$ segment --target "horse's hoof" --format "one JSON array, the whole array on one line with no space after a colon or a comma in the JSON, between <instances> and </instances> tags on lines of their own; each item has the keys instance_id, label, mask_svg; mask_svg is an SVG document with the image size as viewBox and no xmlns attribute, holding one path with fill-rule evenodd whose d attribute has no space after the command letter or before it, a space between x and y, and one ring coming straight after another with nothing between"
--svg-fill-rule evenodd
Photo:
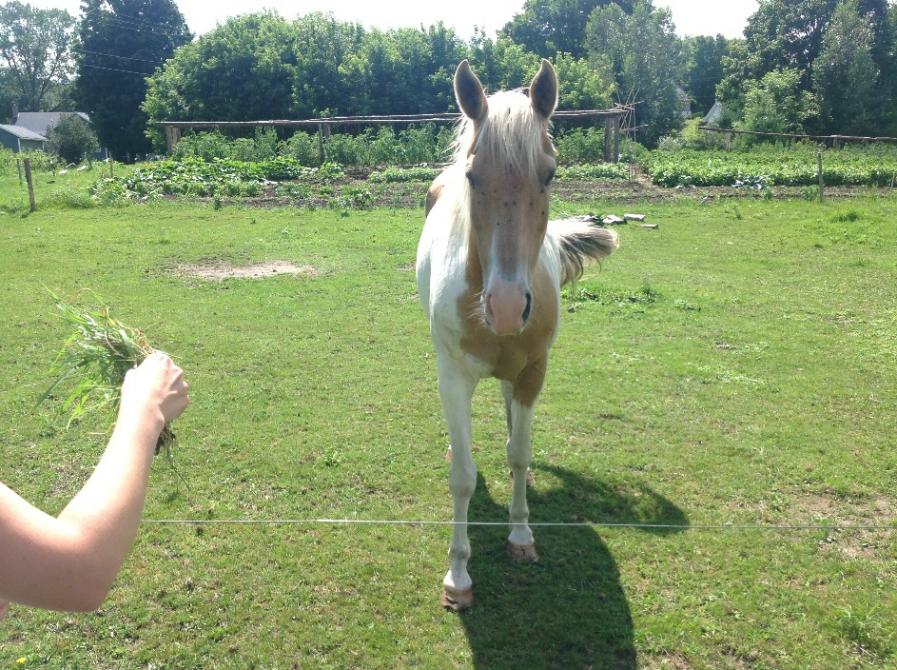
<instances>
[{"instance_id":1,"label":"horse's hoof","mask_svg":"<svg viewBox=\"0 0 897 670\"><path fill-rule=\"evenodd\" d=\"M461 591L456 591L444 586L441 598L441 605L445 608L457 612L470 608L473 603L473 592L471 588Z\"/></svg>"},{"instance_id":2,"label":"horse's hoof","mask_svg":"<svg viewBox=\"0 0 897 670\"><path fill-rule=\"evenodd\" d=\"M507 547L508 554L512 560L534 563L539 561L539 557L534 544L520 545L508 542Z\"/></svg>"}]
</instances>

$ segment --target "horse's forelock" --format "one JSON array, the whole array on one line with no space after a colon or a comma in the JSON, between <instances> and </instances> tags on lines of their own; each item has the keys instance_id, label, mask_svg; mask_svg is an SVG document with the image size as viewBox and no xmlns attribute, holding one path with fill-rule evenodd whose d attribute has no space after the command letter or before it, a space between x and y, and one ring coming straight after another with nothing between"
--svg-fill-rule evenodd
<instances>
[{"instance_id":1,"label":"horse's forelock","mask_svg":"<svg viewBox=\"0 0 897 670\"><path fill-rule=\"evenodd\" d=\"M547 122L536 113L529 98L522 91L499 91L488 98L488 116L475 126L473 121L464 117L458 126L454 146L455 162L463 164L470 153L484 153L508 164L517 174L534 175L544 149L544 139L548 129Z\"/></svg>"}]
</instances>

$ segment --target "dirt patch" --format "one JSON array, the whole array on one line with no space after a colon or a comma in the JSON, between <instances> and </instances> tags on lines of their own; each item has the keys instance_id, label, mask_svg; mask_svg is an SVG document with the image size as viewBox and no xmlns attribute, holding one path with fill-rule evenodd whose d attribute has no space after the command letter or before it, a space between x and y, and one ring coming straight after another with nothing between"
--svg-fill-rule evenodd
<instances>
[{"instance_id":1,"label":"dirt patch","mask_svg":"<svg viewBox=\"0 0 897 670\"><path fill-rule=\"evenodd\" d=\"M817 544L823 553L837 552L850 559L881 559L889 552L893 541L894 531L884 529L891 525L897 517L897 500L884 496L877 496L857 498L844 498L822 494L808 494L798 498L796 508L809 523L830 523L834 525ZM854 526L858 528L844 528L840 526Z\"/></svg>"},{"instance_id":2,"label":"dirt patch","mask_svg":"<svg viewBox=\"0 0 897 670\"><path fill-rule=\"evenodd\" d=\"M286 275L313 277L317 276L318 272L314 267L307 265L297 265L288 261L271 261L240 266L224 261L217 261L208 263L179 265L174 270L174 274L181 277L197 278L209 281L223 281L227 279L246 279L257 280Z\"/></svg>"}]
</instances>

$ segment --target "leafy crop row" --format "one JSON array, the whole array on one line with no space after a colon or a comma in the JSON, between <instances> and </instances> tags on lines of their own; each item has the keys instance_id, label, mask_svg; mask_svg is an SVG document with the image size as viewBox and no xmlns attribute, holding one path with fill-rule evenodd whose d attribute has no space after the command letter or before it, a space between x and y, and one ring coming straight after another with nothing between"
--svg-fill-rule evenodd
<instances>
[{"instance_id":1,"label":"leafy crop row","mask_svg":"<svg viewBox=\"0 0 897 670\"><path fill-rule=\"evenodd\" d=\"M706 151L693 150L655 151L642 158L642 165L655 184L669 187L684 186L731 186L749 184L758 184L789 186L808 186L818 183L817 157L813 147L802 147L797 149L756 149L744 152ZM823 174L826 185L852 185L885 186L893 185L897 176L897 150L883 149L846 149L824 152L823 157Z\"/></svg>"}]
</instances>

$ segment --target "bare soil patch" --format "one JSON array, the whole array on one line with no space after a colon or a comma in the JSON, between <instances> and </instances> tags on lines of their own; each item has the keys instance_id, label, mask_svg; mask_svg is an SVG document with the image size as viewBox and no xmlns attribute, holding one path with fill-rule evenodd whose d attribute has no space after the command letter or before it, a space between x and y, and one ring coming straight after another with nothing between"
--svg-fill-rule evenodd
<instances>
[{"instance_id":1,"label":"bare soil patch","mask_svg":"<svg viewBox=\"0 0 897 670\"><path fill-rule=\"evenodd\" d=\"M193 264L185 264L177 266L173 271L177 276L195 278L211 281L223 281L227 279L245 279L258 280L287 275L314 277L319 273L314 267L307 265L297 265L288 261L271 261L239 266L226 261L217 260L213 262Z\"/></svg>"}]
</instances>

